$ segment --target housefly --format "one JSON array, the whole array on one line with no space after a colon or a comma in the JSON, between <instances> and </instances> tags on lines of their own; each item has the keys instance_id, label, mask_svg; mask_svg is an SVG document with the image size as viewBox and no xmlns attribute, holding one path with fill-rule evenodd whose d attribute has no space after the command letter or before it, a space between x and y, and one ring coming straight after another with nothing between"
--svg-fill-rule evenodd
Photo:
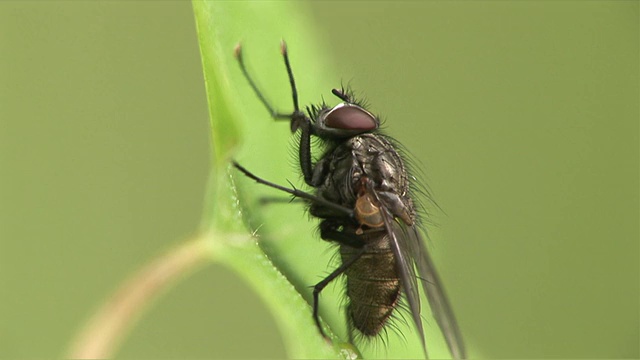
<instances>
[{"instance_id":1,"label":"housefly","mask_svg":"<svg viewBox=\"0 0 640 360\"><path fill-rule=\"evenodd\" d=\"M315 286L313 292L313 317L320 332L326 338L321 326L318 313L319 295L326 286L340 275L346 275L347 314L350 336L359 334L367 338L379 335L396 309L403 294L422 342L423 350L427 353L420 308L419 281L427 296L434 316L454 358L465 358L465 352L462 337L453 312L433 263L424 245L418 225L419 221L411 191L414 179L408 176L405 162L391 139L379 132L380 120L374 115L347 89L333 89L332 93L342 102L332 107L324 103L307 107L304 113L299 107L296 86L285 43L281 42L281 50L292 91L294 111L290 113L280 113L270 105L249 74L243 61L240 45L235 48L235 56L248 83L274 119L289 120L292 133L301 132L298 148L299 164L305 183L315 190L313 194L279 185L258 177L237 163L233 165L247 176L260 183L284 191L309 203L310 214L321 220L319 227L321 238L339 244L341 265ZM319 139L324 151L317 161L312 161L311 138Z\"/></svg>"}]
</instances>

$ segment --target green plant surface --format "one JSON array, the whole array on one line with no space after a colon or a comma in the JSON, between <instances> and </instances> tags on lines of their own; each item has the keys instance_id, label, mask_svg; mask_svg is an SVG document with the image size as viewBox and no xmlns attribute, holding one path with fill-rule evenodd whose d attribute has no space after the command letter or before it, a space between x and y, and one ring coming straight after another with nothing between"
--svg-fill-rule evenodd
<instances>
[{"instance_id":1,"label":"green plant surface","mask_svg":"<svg viewBox=\"0 0 640 360\"><path fill-rule=\"evenodd\" d=\"M214 158L211 188L216 189L209 194L211 200L203 222L211 221L210 226L214 231L235 230L240 226L247 231L241 218L232 216L242 210L236 206L238 200L227 172L228 161L235 153L239 130L244 134L261 129L265 129L265 125L274 125L264 114L264 109L246 105L254 94L247 92L246 80L241 76L231 52L242 38L251 37L248 45L259 42L267 44L270 38L274 40L272 49L276 50L280 40L278 33L294 32L301 33L303 24L288 23L288 29L275 29L271 22L260 24L259 19L267 20L281 16L293 19L298 18L291 4L269 5L265 7L258 3L227 3L194 1L194 9L203 63L210 112ZM295 357L328 357L332 354L319 335L310 315L309 306L291 284L283 277L253 239L233 243L223 232L217 236L212 236L210 240L225 242L222 260L246 279L269 306L279 326L290 356ZM250 165L261 162L272 163L271 173L281 172L275 164L283 163L271 160L283 155L271 150L278 146L277 140L271 144L256 144L248 135L243 145L254 155L257 147L264 158L245 162ZM261 135L271 139L282 139L288 135L285 128L281 135L276 135L282 127L261 131ZM260 37L253 38L253 33L244 35L240 24L255 24L254 29L262 29ZM273 60L264 63L273 64L280 59L274 50ZM262 127L257 120L265 117ZM270 71L272 78L278 72ZM256 52L265 48L256 47ZM254 233L259 237L263 233Z\"/></svg>"},{"instance_id":2,"label":"green plant surface","mask_svg":"<svg viewBox=\"0 0 640 360\"><path fill-rule=\"evenodd\" d=\"M292 46L296 46L304 37L304 29L293 4L277 4L208 2L194 1L194 6L210 112L214 158L209 195L209 203L203 219L204 227L210 226L215 231L248 231L244 223L270 222L270 219L258 220L261 210L267 210L255 204L260 189L251 194L251 190L242 191L242 203L252 199L253 203L242 208L255 209L254 213L246 211L244 220L237 216L241 210L237 205L239 201L227 172L230 158L234 157L259 172L266 168L256 164L267 164L265 175L291 173L285 162L276 160L286 156L287 139L290 135L286 123L274 124L251 92L233 57L233 51L238 42L246 38L247 58L251 59L251 54L264 54L255 58L270 59L261 63L269 66L270 71L257 71L263 84L286 84L285 73L274 70L284 70L278 50L281 38L286 37ZM213 242L225 242L222 260L247 280L269 306L279 326L290 356L295 357L327 357L332 356L313 323L309 305L295 288L279 272L254 239L233 243L223 234L210 237ZM252 231L263 242L275 224L269 227L257 225ZM267 19L282 17L294 20L279 28ZM261 157L237 155L238 144L243 139L242 153L259 154ZM300 231L308 233L310 229L293 226L288 231L290 235ZM279 212L279 219L291 219L291 212ZM311 48L300 48L306 56L313 60ZM254 31L247 33L245 24L255 24ZM231 169L232 178L245 180ZM307 35L306 40L312 45L311 35ZM252 67L257 62L249 61ZM298 36L284 36L294 33Z\"/></svg>"},{"instance_id":3,"label":"green plant surface","mask_svg":"<svg viewBox=\"0 0 640 360\"><path fill-rule=\"evenodd\" d=\"M291 284L281 274L261 249L240 216L242 209L238 206L239 200L235 192L233 180L229 176L229 170L236 177L229 165L230 158L235 157L242 134L252 127L246 119L251 119L241 111L249 96L236 90L240 86L246 85L244 79L240 76L233 58L233 49L243 37L238 24L256 23L252 19L270 15L258 4L195 1L193 5L204 70L204 75L210 112L213 158L208 200L203 219L203 228L207 228L220 260L236 271L252 286L270 308L279 327L289 354L293 358L336 357L335 353L319 335L312 320L309 306ZM290 6L267 6L271 10L281 14L286 12ZM280 37L274 36L273 48L277 49ZM268 148L260 154L266 156L273 156ZM275 33L280 30L266 28ZM268 39L266 30L262 35ZM247 236L235 235L243 233Z\"/></svg>"},{"instance_id":4,"label":"green plant surface","mask_svg":"<svg viewBox=\"0 0 640 360\"><path fill-rule=\"evenodd\" d=\"M284 185L290 182L296 187L305 188L296 170L298 166L292 153L297 138L291 135L288 121L273 121L244 78L233 56L233 48L241 41L243 57L251 73L269 101L281 112L292 111L291 91L279 47L281 40L286 40L302 105L320 102L323 96L331 96L329 90L341 85L340 76L327 66L328 62L297 4L290 2L209 2L193 1L203 62L211 119L213 148L215 156L211 187L205 224L217 230L231 229L236 232L239 221L234 215L241 211L244 223L258 238L260 246L232 247L237 251L233 257L225 258L227 265L239 271L269 305L279 325L290 355L308 357L311 344L317 346L318 332L310 321L311 286L321 280L337 264L334 258L335 247L320 240L314 228L316 222L309 220L302 204L259 204L260 197L271 196L287 200L288 195L255 183L231 169L232 184L228 182L225 166L232 157L259 176ZM419 338L412 333L413 325L399 324L403 336L389 331L383 347L379 339L363 343L366 357L423 357ZM347 339L342 293L343 282L339 279L321 294L321 315L337 334L336 343ZM439 337L438 331L431 326L428 330L430 354L437 357L449 355L434 339ZM272 262L294 286L283 289L285 283L273 282L279 278L268 269ZM308 303L283 304L291 299L305 299ZM215 236L212 241L224 241L224 236ZM238 183L237 194L229 191ZM291 321L294 314L298 323ZM423 314L429 313L426 307Z\"/></svg>"}]
</instances>

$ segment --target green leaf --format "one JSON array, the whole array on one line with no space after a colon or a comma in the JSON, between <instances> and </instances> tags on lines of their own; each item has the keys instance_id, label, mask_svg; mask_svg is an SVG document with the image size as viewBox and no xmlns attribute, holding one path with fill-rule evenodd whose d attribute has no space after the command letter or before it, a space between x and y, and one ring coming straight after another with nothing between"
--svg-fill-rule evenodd
<instances>
[{"instance_id":1,"label":"green leaf","mask_svg":"<svg viewBox=\"0 0 640 360\"><path fill-rule=\"evenodd\" d=\"M321 56L315 57L310 49L313 42L292 3L280 3L212 2L194 1L193 4L201 52L210 113L213 159L207 202L202 227L207 232L216 258L243 276L270 308L280 329L288 354L295 358L319 358L338 357L338 351L332 349L319 334L313 322L310 305L301 295L300 284L310 284L318 281L295 281L282 275L278 268L285 267L286 261L274 254L287 250L274 245L269 257L262 248L269 248L269 238L280 238L283 230L291 235L302 230L304 241L297 241L304 246L311 231L310 225L298 226L300 218L292 223L290 217L292 213L299 218L304 213L301 208L275 210L268 213L282 216L278 222L260 218L261 208L257 203L258 197L267 189L261 188L256 192L246 179L229 167L230 158L235 158L253 170L266 176L292 174L292 168L286 165L288 139L290 135L287 123L275 124L250 89L233 58L233 49L239 41L244 39L245 56L249 65L259 76L261 84L277 84L278 89L265 88L274 99L290 99L290 92L279 49L281 38L286 37L290 44L296 48L296 54L304 54L305 62L320 62ZM259 226L260 247L250 233ZM276 105L288 109L292 105L276 101ZM236 194L235 183L241 181L241 190ZM283 219L290 224L280 227ZM281 231L270 231L276 227ZM309 294L306 285L304 291Z\"/></svg>"},{"instance_id":2,"label":"green leaf","mask_svg":"<svg viewBox=\"0 0 640 360\"><path fill-rule=\"evenodd\" d=\"M292 136L288 121L274 121L248 84L234 58L234 47L241 41L244 61L268 101L280 112L292 112L291 92L280 49L280 40L286 40L302 106L332 98L329 90L342 84L341 74L330 67L322 45L305 14L304 4L297 2L213 2L193 1L210 111L214 160L207 206L202 226L214 234L212 241L222 261L243 276L269 307L277 321L289 355L296 358L337 356L323 342L312 320L310 309L311 287L337 266L335 247L319 239L316 229L317 219L310 219L301 203L260 204L260 199L266 197L288 198L286 194L258 184L229 168L229 160L234 159L260 177L285 186L290 182L296 187L305 189L295 154L297 136ZM367 357L396 357L419 358L424 355L419 340L411 323L406 325L399 321L400 335L390 331L388 335L364 344ZM339 278L323 291L320 298L320 313L334 337L334 344L348 340L344 310L343 279ZM425 325L431 355L439 357L449 356L434 320L428 320ZM248 231L257 235L259 244L240 235ZM351 356L359 352L346 346L337 350ZM423 314L431 313L424 300Z\"/></svg>"}]
</instances>

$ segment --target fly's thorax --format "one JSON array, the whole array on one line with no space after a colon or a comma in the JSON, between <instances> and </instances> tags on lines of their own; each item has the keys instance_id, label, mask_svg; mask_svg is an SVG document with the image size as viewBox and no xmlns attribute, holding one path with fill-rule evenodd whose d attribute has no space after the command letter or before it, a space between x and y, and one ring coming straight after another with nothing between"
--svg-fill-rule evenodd
<instances>
[{"instance_id":1,"label":"fly's thorax","mask_svg":"<svg viewBox=\"0 0 640 360\"><path fill-rule=\"evenodd\" d=\"M375 182L376 190L391 191L403 196L407 195L408 187L404 164L401 157L391 143L382 135L375 133L365 133L346 139L329 148L316 165L316 173L324 179L319 179L319 192L334 191L346 188L350 189L350 193L345 193L342 200L355 202L357 192L356 188L364 175Z\"/></svg>"},{"instance_id":2,"label":"fly's thorax","mask_svg":"<svg viewBox=\"0 0 640 360\"><path fill-rule=\"evenodd\" d=\"M365 133L329 145L328 149L315 165L314 172L314 181L318 182L317 193L323 198L346 207L354 209L355 214L359 224L372 228L384 227L382 216L380 212L381 207L386 208L393 217L402 219L406 224L411 225L415 217L415 211L412 203L408 196L408 182L403 160L391 142L382 135L375 133ZM329 209L325 209L320 205L312 205L311 213L322 218L330 217L334 215ZM364 179L371 182L371 189L375 190L377 199L373 197L371 193L362 193L362 183Z\"/></svg>"}]
</instances>

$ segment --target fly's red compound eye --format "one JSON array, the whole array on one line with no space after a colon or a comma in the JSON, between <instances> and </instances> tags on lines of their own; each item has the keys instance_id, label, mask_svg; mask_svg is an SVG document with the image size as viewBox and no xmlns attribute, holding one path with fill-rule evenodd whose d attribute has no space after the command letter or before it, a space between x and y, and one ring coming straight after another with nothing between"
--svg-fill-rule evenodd
<instances>
[{"instance_id":1,"label":"fly's red compound eye","mask_svg":"<svg viewBox=\"0 0 640 360\"><path fill-rule=\"evenodd\" d=\"M378 127L378 123L373 115L362 108L361 107L347 104L340 104L332 109L326 116L325 121L325 126L329 128L347 130L353 130L364 131L373 130Z\"/></svg>"}]
</instances>

